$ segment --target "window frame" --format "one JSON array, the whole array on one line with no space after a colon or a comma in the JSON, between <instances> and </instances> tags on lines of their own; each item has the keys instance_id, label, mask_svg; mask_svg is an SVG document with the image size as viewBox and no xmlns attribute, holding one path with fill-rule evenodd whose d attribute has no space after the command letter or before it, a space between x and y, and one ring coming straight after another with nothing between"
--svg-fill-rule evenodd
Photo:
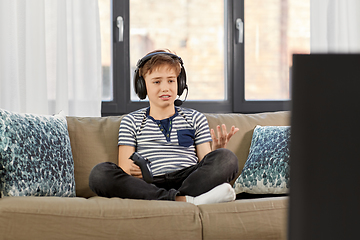
<instances>
[{"instance_id":1,"label":"window frame","mask_svg":"<svg viewBox=\"0 0 360 240\"><path fill-rule=\"evenodd\" d=\"M249 101L245 99L244 59L244 50L245 40L241 43L236 43L237 39L236 18L242 18L245 27L246 22L244 18L244 0L224 0L225 18L225 31L224 42L226 46L225 51L225 74L227 95L227 99L223 101L194 101L188 100L184 102L183 107L192 108L202 112L211 113L254 113L263 112L282 111L290 109L290 101ZM149 106L148 102L142 101L137 102L131 101L130 84L129 80L131 75L130 68L130 43L129 14L130 0L112 0L112 36L112 51L113 65L112 70L113 78L113 101L103 101L101 112L102 116L121 115ZM124 34L123 41L119 42L117 37L119 34L116 22L117 16L122 16L124 21Z\"/></svg>"}]
</instances>

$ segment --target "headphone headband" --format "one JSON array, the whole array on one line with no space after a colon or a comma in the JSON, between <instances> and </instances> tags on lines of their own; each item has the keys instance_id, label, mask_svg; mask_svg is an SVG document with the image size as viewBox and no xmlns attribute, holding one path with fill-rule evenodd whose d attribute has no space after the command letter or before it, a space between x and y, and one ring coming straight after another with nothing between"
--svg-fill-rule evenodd
<instances>
[{"instance_id":1,"label":"headphone headband","mask_svg":"<svg viewBox=\"0 0 360 240\"><path fill-rule=\"evenodd\" d=\"M155 53L151 53L138 60L138 61L136 65L136 66L138 69L140 68L149 60L154 56L156 55L163 54L168 55L174 58L178 59L181 66L182 68L183 66L183 62L181 58L181 57L178 56L174 54L167 52L153 52Z\"/></svg>"},{"instance_id":2,"label":"headphone headband","mask_svg":"<svg viewBox=\"0 0 360 240\"><path fill-rule=\"evenodd\" d=\"M178 75L177 80L178 90L177 95L181 96L184 90L187 89L186 78L186 73L184 68L182 59L178 56L174 54L167 52L154 52L149 54L138 60L134 74L134 86L136 94L138 95L140 99L145 99L147 94L146 85L143 76L140 76L140 68L143 67L146 62L150 60L153 56L157 55L162 54L168 55L178 60L181 66L181 70L179 76Z\"/></svg>"}]
</instances>

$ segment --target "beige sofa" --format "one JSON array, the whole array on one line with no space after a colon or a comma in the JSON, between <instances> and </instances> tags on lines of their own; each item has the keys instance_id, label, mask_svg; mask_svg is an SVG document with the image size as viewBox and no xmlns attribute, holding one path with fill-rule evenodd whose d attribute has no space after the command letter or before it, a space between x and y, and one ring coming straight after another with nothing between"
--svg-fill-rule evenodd
<instances>
[{"instance_id":1,"label":"beige sofa","mask_svg":"<svg viewBox=\"0 0 360 240\"><path fill-rule=\"evenodd\" d=\"M88 187L88 176L93 166L100 162L109 161L117 163L117 148L118 128L122 117L83 118L79 117L67 117L68 127L73 155L77 198L51 197L8 197L0 199L0 239L95 239L179 239L183 240L204 239L286 239L288 197L270 197L251 199L240 199L233 202L195 206L189 203L166 201L152 201L97 197ZM228 146L239 158L239 174L246 161L250 146L253 130L256 125L272 126L290 125L290 112L276 112L274 113L246 114L206 114L211 129L224 122L227 126L236 125L240 130L231 140Z\"/></svg>"}]
</instances>

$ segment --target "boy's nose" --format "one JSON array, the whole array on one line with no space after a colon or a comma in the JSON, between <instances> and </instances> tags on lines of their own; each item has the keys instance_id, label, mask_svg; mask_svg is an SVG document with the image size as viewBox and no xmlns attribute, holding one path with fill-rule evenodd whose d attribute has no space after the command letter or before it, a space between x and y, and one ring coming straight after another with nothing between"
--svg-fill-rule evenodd
<instances>
[{"instance_id":1,"label":"boy's nose","mask_svg":"<svg viewBox=\"0 0 360 240\"><path fill-rule=\"evenodd\" d=\"M161 85L161 90L164 91L168 91L170 87L168 83L164 83L162 84Z\"/></svg>"}]
</instances>

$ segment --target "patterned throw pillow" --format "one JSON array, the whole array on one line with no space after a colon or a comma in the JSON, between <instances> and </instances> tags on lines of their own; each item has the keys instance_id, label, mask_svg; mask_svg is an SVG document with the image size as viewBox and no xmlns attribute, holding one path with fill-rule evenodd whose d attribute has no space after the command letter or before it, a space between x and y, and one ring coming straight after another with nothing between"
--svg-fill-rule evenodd
<instances>
[{"instance_id":1,"label":"patterned throw pillow","mask_svg":"<svg viewBox=\"0 0 360 240\"><path fill-rule=\"evenodd\" d=\"M54 116L45 116L30 114L19 114L0 109L0 189L1 197L8 196L75 196L74 166L67 126L66 118L58 115Z\"/></svg>"},{"instance_id":2,"label":"patterned throw pillow","mask_svg":"<svg viewBox=\"0 0 360 240\"><path fill-rule=\"evenodd\" d=\"M242 172L235 182L234 185L235 192L238 194L244 192L254 194L283 194L288 193L289 187L289 160L290 130L290 126L256 126L253 135L249 155Z\"/></svg>"}]
</instances>

